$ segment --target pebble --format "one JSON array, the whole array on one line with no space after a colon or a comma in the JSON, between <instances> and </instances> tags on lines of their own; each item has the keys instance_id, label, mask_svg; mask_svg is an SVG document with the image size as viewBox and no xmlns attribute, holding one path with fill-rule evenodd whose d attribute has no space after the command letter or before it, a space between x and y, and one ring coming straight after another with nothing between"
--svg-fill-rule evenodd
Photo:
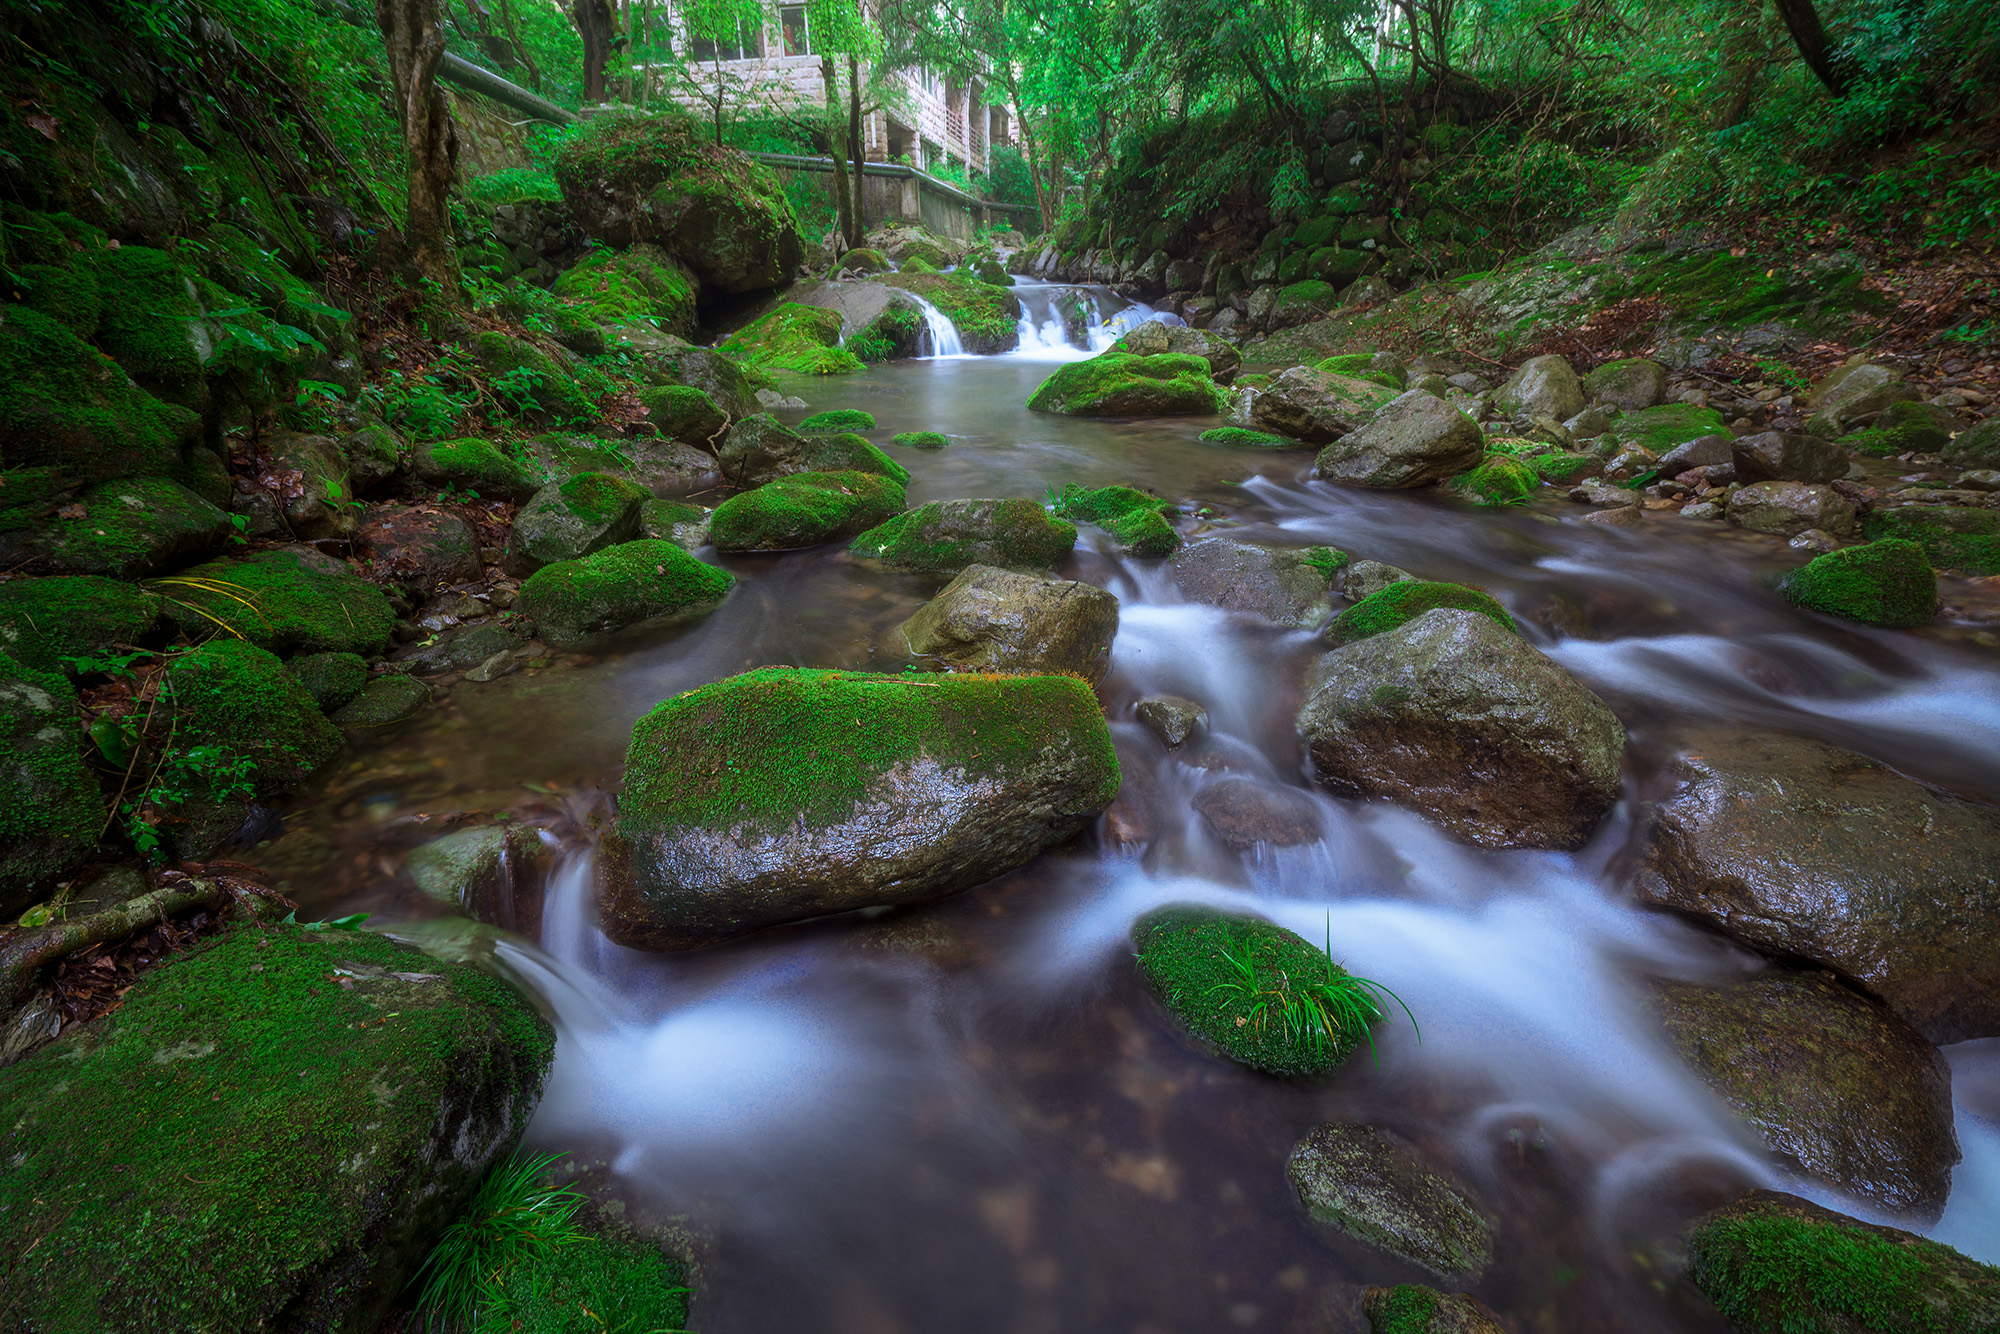
<instances>
[{"instance_id":1,"label":"pebble","mask_svg":"<svg viewBox=\"0 0 2000 1334\"><path fill-rule=\"evenodd\" d=\"M1821 529L1808 529L1792 537L1787 544L1794 549L1823 553L1835 550L1842 545L1838 539Z\"/></svg>"}]
</instances>

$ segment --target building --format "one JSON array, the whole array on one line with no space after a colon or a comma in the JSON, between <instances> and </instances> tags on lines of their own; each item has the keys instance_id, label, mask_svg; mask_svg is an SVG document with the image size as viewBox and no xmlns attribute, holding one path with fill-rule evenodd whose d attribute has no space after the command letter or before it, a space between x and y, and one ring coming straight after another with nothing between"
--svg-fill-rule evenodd
<instances>
[{"instance_id":1,"label":"building","mask_svg":"<svg viewBox=\"0 0 2000 1334\"><path fill-rule=\"evenodd\" d=\"M815 53L805 5L780 5L775 22L760 28L743 23L732 42L689 38L677 12L673 18L676 46L690 63L693 86L669 90L674 99L697 111L720 91L733 108L781 111L826 102L821 55ZM984 80L948 78L926 70L898 70L891 77L892 85L902 90L901 107L870 112L863 117L864 157L873 162L906 162L929 173L944 163L989 174L991 148L1011 145L1011 119L1006 108L989 102Z\"/></svg>"}]
</instances>

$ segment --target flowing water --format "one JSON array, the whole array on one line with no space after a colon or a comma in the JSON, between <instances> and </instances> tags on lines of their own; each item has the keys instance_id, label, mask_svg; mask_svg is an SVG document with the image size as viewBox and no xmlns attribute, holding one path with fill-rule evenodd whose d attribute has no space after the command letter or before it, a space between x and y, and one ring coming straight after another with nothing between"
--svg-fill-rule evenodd
<instances>
[{"instance_id":1,"label":"flowing water","mask_svg":"<svg viewBox=\"0 0 2000 1334\"><path fill-rule=\"evenodd\" d=\"M1536 642L1608 699L1632 731L1629 799L1581 853L1485 853L1450 842L1412 813L1318 795L1291 727L1312 639L1180 600L1164 562L1122 559L1087 528L1064 573L1117 592L1124 610L1103 697L1126 774L1119 820L992 883L925 908L824 919L688 955L645 955L609 945L591 925L592 830L604 817L631 723L658 700L761 662L896 669L889 636L937 582L862 569L833 549L720 559L742 582L713 616L610 655L452 691L444 705L358 759L265 855L311 905L421 916L399 858L458 812L513 808L541 822L555 855L544 894L516 893L499 957L545 1004L560 1032L555 1067L528 1143L569 1154L637 1219L674 1228L700 1265L693 1327L705 1334L988 1334L1358 1330L1357 1284L1425 1280L1381 1253L1328 1237L1303 1218L1282 1170L1291 1144L1320 1120L1363 1120L1396 1130L1469 1180L1499 1221L1498 1263L1473 1290L1524 1331L1709 1331L1721 1323L1673 1280L1674 1234L1687 1217L1754 1183L1794 1190L1863 1216L1866 1206L1782 1175L1720 1103L1661 1046L1635 978L1724 976L1746 963L1722 942L1627 903L1636 798L1666 756L1664 733L1692 719L1817 736L1958 789L2000 797L2000 654L1964 624L1911 635L1839 627L1789 610L1759 580L1785 562L1768 540L1667 518L1638 533L1551 522L1572 506L1474 514L1436 495L1345 492L1309 480L1309 452L1233 452L1196 441L1207 420L1093 421L1029 414L1020 405L1057 359L1099 348L1146 313L1100 291L1026 285L1021 354L899 362L803 389L814 409L865 408L889 432L943 431L951 449L910 455L910 503L966 496L1042 496L1049 485L1142 484L1256 541L1321 544L1493 591ZM1190 1049L1137 984L1125 937L1135 915L1178 899L1249 909L1293 928L1406 1000L1422 1033L1400 1018L1333 1080L1313 1087L1269 1081ZM1964 1157L1938 1238L2000 1261L2000 1040L1950 1048ZM1320 837L1291 848L1233 852L1189 808L1194 792L1228 774L1287 788ZM1165 690L1204 702L1210 728L1171 755L1132 719L1138 698Z\"/></svg>"}]
</instances>

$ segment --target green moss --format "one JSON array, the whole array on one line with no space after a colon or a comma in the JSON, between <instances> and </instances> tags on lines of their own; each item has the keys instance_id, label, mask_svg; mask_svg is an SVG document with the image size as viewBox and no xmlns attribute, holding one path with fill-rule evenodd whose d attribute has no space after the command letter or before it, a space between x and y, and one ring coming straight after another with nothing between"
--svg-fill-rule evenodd
<instances>
[{"instance_id":1,"label":"green moss","mask_svg":"<svg viewBox=\"0 0 2000 1334\"><path fill-rule=\"evenodd\" d=\"M1903 628L1929 624L1939 606L1935 577L1923 546L1911 540L1888 538L1820 555L1805 566L1786 575L1779 585L1782 595L1796 606L1872 625Z\"/></svg>"},{"instance_id":2,"label":"green moss","mask_svg":"<svg viewBox=\"0 0 2000 1334\"><path fill-rule=\"evenodd\" d=\"M0 653L0 920L9 921L62 876L74 870L95 848L103 818L103 803L96 780L82 760L77 699L68 681L56 672L37 670Z\"/></svg>"},{"instance_id":3,"label":"green moss","mask_svg":"<svg viewBox=\"0 0 2000 1334\"><path fill-rule=\"evenodd\" d=\"M100 484L73 500L84 512L73 518L60 513L41 522L30 541L36 567L53 573L100 575L121 580L162 573L220 548L235 531L226 514L178 484L162 478L137 478Z\"/></svg>"},{"instance_id":4,"label":"green moss","mask_svg":"<svg viewBox=\"0 0 2000 1334\"><path fill-rule=\"evenodd\" d=\"M1324 634L1334 644L1349 643L1394 629L1435 608L1453 608L1479 612L1511 632L1520 633L1514 619L1497 601L1478 589L1452 583L1406 580L1389 585L1356 603L1330 622Z\"/></svg>"},{"instance_id":5,"label":"green moss","mask_svg":"<svg viewBox=\"0 0 2000 1334\"><path fill-rule=\"evenodd\" d=\"M82 338L92 337L99 321L101 308L99 286L92 270L82 265L24 264L12 270L17 283L15 298L29 308L61 323Z\"/></svg>"},{"instance_id":6,"label":"green moss","mask_svg":"<svg viewBox=\"0 0 2000 1334\"><path fill-rule=\"evenodd\" d=\"M574 475L558 485L555 492L556 500L568 514L588 525L602 528L613 524L650 495L644 488L622 477L599 472L585 472Z\"/></svg>"},{"instance_id":7,"label":"green moss","mask_svg":"<svg viewBox=\"0 0 2000 1334\"><path fill-rule=\"evenodd\" d=\"M872 248L863 247L846 251L839 259L838 266L859 272L872 273L881 273L889 270L889 262L880 251Z\"/></svg>"},{"instance_id":8,"label":"green moss","mask_svg":"<svg viewBox=\"0 0 2000 1334\"><path fill-rule=\"evenodd\" d=\"M1973 577L2000 574L2000 536L1960 535L1925 544L1925 549L1935 566Z\"/></svg>"},{"instance_id":9,"label":"green moss","mask_svg":"<svg viewBox=\"0 0 2000 1334\"><path fill-rule=\"evenodd\" d=\"M929 450L937 450L950 447L950 438L938 432L919 431L899 433L891 437L891 443L904 447Z\"/></svg>"},{"instance_id":10,"label":"green moss","mask_svg":"<svg viewBox=\"0 0 2000 1334\"><path fill-rule=\"evenodd\" d=\"M1350 554L1341 549L1323 546L1316 546L1303 550L1302 556L1306 564L1318 571L1330 582L1339 571L1347 567L1352 561Z\"/></svg>"},{"instance_id":11,"label":"green moss","mask_svg":"<svg viewBox=\"0 0 2000 1334\"><path fill-rule=\"evenodd\" d=\"M178 656L167 669L163 691L172 705L172 732L176 748L215 745L254 765L258 792L270 795L303 782L344 748L340 735L321 714L318 704L273 654L236 638L218 638Z\"/></svg>"},{"instance_id":12,"label":"green moss","mask_svg":"<svg viewBox=\"0 0 2000 1334\"><path fill-rule=\"evenodd\" d=\"M1054 506L1057 513L1074 520L1104 524L1135 511L1150 511L1164 514L1177 512L1172 502L1139 489L1118 485L1089 490L1071 483L1063 488Z\"/></svg>"},{"instance_id":13,"label":"green moss","mask_svg":"<svg viewBox=\"0 0 2000 1334\"><path fill-rule=\"evenodd\" d=\"M684 1329L688 1316L687 1271L682 1263L639 1239L586 1234L573 1242L546 1249L510 1269L492 1299L480 1305L468 1334L657 1334Z\"/></svg>"},{"instance_id":14,"label":"green moss","mask_svg":"<svg viewBox=\"0 0 2000 1334\"><path fill-rule=\"evenodd\" d=\"M665 331L685 337L695 333L697 282L667 251L643 243L625 250L596 247L556 279L550 290L572 310L597 326L649 322Z\"/></svg>"},{"instance_id":15,"label":"green moss","mask_svg":"<svg viewBox=\"0 0 2000 1334\"><path fill-rule=\"evenodd\" d=\"M729 573L700 561L672 541L643 539L611 547L579 560L556 562L537 571L522 584L519 606L523 614L535 621L543 637L560 647L578 646L598 636L641 623L707 612L727 595L735 580Z\"/></svg>"},{"instance_id":16,"label":"green moss","mask_svg":"<svg viewBox=\"0 0 2000 1334\"><path fill-rule=\"evenodd\" d=\"M868 472L887 477L899 484L907 484L911 475L907 469L861 435L849 431L832 435L816 435L809 438L806 458L812 471L823 472L853 471Z\"/></svg>"},{"instance_id":17,"label":"green moss","mask_svg":"<svg viewBox=\"0 0 2000 1334\"><path fill-rule=\"evenodd\" d=\"M1316 278L1308 278L1282 286L1276 294L1272 308L1272 317L1289 319L1302 314L1319 315L1333 308L1338 300L1335 288L1329 283ZM1309 256L1300 256L1300 269L1309 264Z\"/></svg>"},{"instance_id":18,"label":"green moss","mask_svg":"<svg viewBox=\"0 0 2000 1334\"><path fill-rule=\"evenodd\" d=\"M1198 438L1204 442L1234 447L1255 448L1300 448L1299 443L1279 435L1236 427L1219 427L1203 431Z\"/></svg>"},{"instance_id":19,"label":"green moss","mask_svg":"<svg viewBox=\"0 0 2000 1334\"><path fill-rule=\"evenodd\" d=\"M671 541L689 551L707 544L708 512L698 505L655 497L641 505L641 536L650 539Z\"/></svg>"},{"instance_id":20,"label":"green moss","mask_svg":"<svg viewBox=\"0 0 2000 1334\"><path fill-rule=\"evenodd\" d=\"M1527 466L1541 479L1554 485L1568 485L1600 469L1603 463L1596 455L1575 453L1553 453L1533 457L1526 460Z\"/></svg>"},{"instance_id":21,"label":"green moss","mask_svg":"<svg viewBox=\"0 0 2000 1334\"><path fill-rule=\"evenodd\" d=\"M1675 314L1693 316L1712 323L1738 326L1783 319L1814 327L1825 315L1886 307L1884 301L1859 287L1859 272L1837 280L1795 278L1783 267L1775 269L1720 250L1705 253L1659 254L1638 257L1628 286L1605 295L1612 299L1633 296L1657 295Z\"/></svg>"},{"instance_id":22,"label":"green moss","mask_svg":"<svg viewBox=\"0 0 2000 1334\"><path fill-rule=\"evenodd\" d=\"M248 923L231 926L205 948L143 975L116 1011L0 1073L0 1139L10 1169L0 1176L0 1243L14 1259L0 1320L53 1334L135 1334L138 1330L263 1328L335 1315L409 1272L377 1267L410 1259L384 1250L380 1232L453 1206L474 1182L432 1143L441 1104L472 1106L491 1126L526 1117L553 1051L553 1035L531 1006L494 978L361 933ZM422 1212L414 1219L385 1220L385 1195Z\"/></svg>"},{"instance_id":23,"label":"green moss","mask_svg":"<svg viewBox=\"0 0 2000 1334\"><path fill-rule=\"evenodd\" d=\"M878 281L919 295L935 306L952 322L968 352L993 353L1009 350L1017 346L1021 304L1009 289L982 281L974 275L963 271L941 274L915 268L912 261L905 261L900 272L882 276Z\"/></svg>"},{"instance_id":24,"label":"green moss","mask_svg":"<svg viewBox=\"0 0 2000 1334\"><path fill-rule=\"evenodd\" d=\"M727 416L708 394L699 389L686 386L666 386L641 390L639 396L650 420L665 436L701 447L719 441L728 423Z\"/></svg>"},{"instance_id":25,"label":"green moss","mask_svg":"<svg viewBox=\"0 0 2000 1334\"><path fill-rule=\"evenodd\" d=\"M932 275L937 273L937 268L920 255L913 255L903 260L899 271L900 275L911 276Z\"/></svg>"},{"instance_id":26,"label":"green moss","mask_svg":"<svg viewBox=\"0 0 2000 1334\"><path fill-rule=\"evenodd\" d=\"M175 582L160 587L169 598L169 614L192 633L212 632L219 623L255 645L281 654L343 652L372 656L384 651L395 621L395 612L380 589L351 572L344 564L315 552L293 548L262 551L243 558L214 561L185 571L182 580L208 581L212 586Z\"/></svg>"},{"instance_id":27,"label":"green moss","mask_svg":"<svg viewBox=\"0 0 2000 1334\"><path fill-rule=\"evenodd\" d=\"M1521 503L1533 497L1543 483L1536 470L1519 460L1500 453L1488 454L1480 465L1451 479L1447 484L1447 489L1479 505L1504 505Z\"/></svg>"},{"instance_id":28,"label":"green moss","mask_svg":"<svg viewBox=\"0 0 2000 1334\"><path fill-rule=\"evenodd\" d=\"M2000 417L1990 417L1953 438L1941 451L1945 459L1959 467L1981 469L2000 468Z\"/></svg>"},{"instance_id":29,"label":"green moss","mask_svg":"<svg viewBox=\"0 0 2000 1334\"><path fill-rule=\"evenodd\" d=\"M6 491L0 494L0 529L20 529L35 510L24 470L49 467L57 481L69 484L136 475L160 475L179 461L181 440L192 437L198 421L190 411L164 403L132 384L120 367L46 314L18 306L0 306L0 464L9 470Z\"/></svg>"},{"instance_id":30,"label":"green moss","mask_svg":"<svg viewBox=\"0 0 2000 1334\"><path fill-rule=\"evenodd\" d=\"M1688 1239L1688 1277L1743 1334L1984 1334L2000 1325L2000 1269L1975 1263L1948 1247L1903 1231L1869 1226L1786 1197L1758 1192L1695 1225Z\"/></svg>"},{"instance_id":31,"label":"green moss","mask_svg":"<svg viewBox=\"0 0 2000 1334\"><path fill-rule=\"evenodd\" d=\"M1018 569L1053 569L1075 545L1076 527L1050 515L1036 502L1020 499L934 502L895 517L855 538L848 550L857 557L875 560L893 568L952 575L975 563Z\"/></svg>"},{"instance_id":32,"label":"green moss","mask_svg":"<svg viewBox=\"0 0 2000 1334\"><path fill-rule=\"evenodd\" d=\"M711 514L710 539L722 551L785 550L846 538L883 522L905 508L903 485L889 476L859 471L800 472L727 499Z\"/></svg>"},{"instance_id":33,"label":"green moss","mask_svg":"<svg viewBox=\"0 0 2000 1334\"><path fill-rule=\"evenodd\" d=\"M918 673L891 676L772 667L743 673L665 701L640 720L633 732L617 828L628 838L667 824L784 833L798 825L825 828L842 822L879 787L882 775L922 759L969 774L1020 768L1035 763L1041 747L1059 731L1093 754L1071 758L1071 764L1108 775L1103 789L1085 803L1094 809L1111 801L1119 785L1117 763L1096 697L1084 681L1068 676L1011 677ZM699 748L676 746L674 738L693 734L709 739ZM731 763L715 765L715 754L728 754Z\"/></svg>"},{"instance_id":34,"label":"green moss","mask_svg":"<svg viewBox=\"0 0 2000 1334\"><path fill-rule=\"evenodd\" d=\"M286 668L323 712L332 712L352 701L367 684L368 668L364 659L353 653L331 652L295 657L286 663Z\"/></svg>"},{"instance_id":35,"label":"green moss","mask_svg":"<svg viewBox=\"0 0 2000 1334\"><path fill-rule=\"evenodd\" d=\"M1181 546L1181 538L1163 514L1154 510L1136 510L1104 522L1101 526L1117 541L1121 549L1129 554L1141 557L1161 557L1170 555Z\"/></svg>"},{"instance_id":36,"label":"green moss","mask_svg":"<svg viewBox=\"0 0 2000 1334\"><path fill-rule=\"evenodd\" d=\"M75 673L62 659L95 655L122 646L136 645L149 636L161 617L162 599L129 583L93 576L15 579L0 585L0 648L26 667Z\"/></svg>"},{"instance_id":37,"label":"green moss","mask_svg":"<svg viewBox=\"0 0 2000 1334\"><path fill-rule=\"evenodd\" d=\"M1941 569L1955 569L1971 575L2000 574L2000 512L1962 507L1922 506L1910 505L1873 511L1864 522L1864 535L1873 540L1892 538L1910 540L1921 545L1930 564Z\"/></svg>"},{"instance_id":38,"label":"green moss","mask_svg":"<svg viewBox=\"0 0 2000 1334\"><path fill-rule=\"evenodd\" d=\"M864 411L848 409L821 412L810 416L798 424L797 430L801 432L821 432L832 433L863 432L875 430L877 426L876 419L870 414Z\"/></svg>"},{"instance_id":39,"label":"green moss","mask_svg":"<svg viewBox=\"0 0 2000 1334\"><path fill-rule=\"evenodd\" d=\"M553 357L526 341L493 330L480 334L474 345L474 355L493 383L492 388L503 404L525 417L574 424L592 419L596 412L593 401L577 378L557 363Z\"/></svg>"},{"instance_id":40,"label":"green moss","mask_svg":"<svg viewBox=\"0 0 2000 1334\"><path fill-rule=\"evenodd\" d=\"M1639 445L1659 456L1682 443L1705 436L1730 434L1726 422L1716 410L1682 403L1669 403L1628 413L1614 423L1609 434L1622 443Z\"/></svg>"},{"instance_id":41,"label":"green moss","mask_svg":"<svg viewBox=\"0 0 2000 1334\"><path fill-rule=\"evenodd\" d=\"M148 247L127 245L94 256L105 298L95 341L143 387L165 400L194 408L199 400L203 370L203 348L197 343L199 311L188 275L169 252Z\"/></svg>"},{"instance_id":42,"label":"green moss","mask_svg":"<svg viewBox=\"0 0 2000 1334\"><path fill-rule=\"evenodd\" d=\"M1431 1322L1441 1304L1439 1294L1434 1290L1420 1285L1402 1284L1371 1295L1368 1312L1371 1334L1431 1334Z\"/></svg>"},{"instance_id":43,"label":"green moss","mask_svg":"<svg viewBox=\"0 0 2000 1334\"><path fill-rule=\"evenodd\" d=\"M1228 395L1214 384L1207 361L1200 357L1172 354L1141 356L1108 351L1093 358L1063 364L1036 389L1026 403L1030 410L1078 415L1207 415L1222 411Z\"/></svg>"},{"instance_id":44,"label":"green moss","mask_svg":"<svg viewBox=\"0 0 2000 1334\"><path fill-rule=\"evenodd\" d=\"M371 680L349 701L331 714L331 722L342 728L380 728L403 722L417 715L430 702L430 689L425 683L409 675L388 675Z\"/></svg>"},{"instance_id":45,"label":"green moss","mask_svg":"<svg viewBox=\"0 0 2000 1334\"><path fill-rule=\"evenodd\" d=\"M1850 433L1837 442L1842 448L1869 457L1888 458L1907 453L1937 453L1951 440L1950 433L1932 422L1918 421L1889 426L1881 426Z\"/></svg>"},{"instance_id":46,"label":"green moss","mask_svg":"<svg viewBox=\"0 0 2000 1334\"><path fill-rule=\"evenodd\" d=\"M730 336L716 350L746 365L764 371L788 371L801 374L826 375L854 373L864 368L861 360L840 347L843 318L838 311L786 302Z\"/></svg>"},{"instance_id":47,"label":"green moss","mask_svg":"<svg viewBox=\"0 0 2000 1334\"><path fill-rule=\"evenodd\" d=\"M447 486L493 498L523 497L537 489L537 482L525 467L489 440L468 438L418 444L412 461L418 477L434 485Z\"/></svg>"},{"instance_id":48,"label":"green moss","mask_svg":"<svg viewBox=\"0 0 2000 1334\"><path fill-rule=\"evenodd\" d=\"M1296 934L1261 919L1228 914L1192 905L1175 905L1149 912L1135 923L1132 935L1137 964L1150 989L1197 1040L1234 1060L1266 1073L1291 1076L1315 1076L1335 1069L1362 1040L1362 1033L1344 1029L1334 1041L1317 1044L1296 1030L1288 1030L1270 1010L1255 1012L1256 1001L1295 989L1305 981L1347 976L1323 951ZM1251 978L1244 978L1242 966L1250 968Z\"/></svg>"}]
</instances>

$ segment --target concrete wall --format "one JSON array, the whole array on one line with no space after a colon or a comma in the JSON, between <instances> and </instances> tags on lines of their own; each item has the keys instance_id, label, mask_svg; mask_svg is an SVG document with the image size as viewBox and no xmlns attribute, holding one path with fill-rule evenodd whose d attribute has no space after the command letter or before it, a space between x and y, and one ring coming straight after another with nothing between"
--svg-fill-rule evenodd
<instances>
[{"instance_id":1,"label":"concrete wall","mask_svg":"<svg viewBox=\"0 0 2000 1334\"><path fill-rule=\"evenodd\" d=\"M938 234L968 241L980 222L1008 223L1029 233L1039 229L1039 213L1031 206L1008 206L980 200L926 174L901 165L869 163L863 176L863 209L869 227L891 218L916 220ZM800 173L823 174L830 179L833 167L827 159L753 153L749 155L762 161L787 181Z\"/></svg>"}]
</instances>

